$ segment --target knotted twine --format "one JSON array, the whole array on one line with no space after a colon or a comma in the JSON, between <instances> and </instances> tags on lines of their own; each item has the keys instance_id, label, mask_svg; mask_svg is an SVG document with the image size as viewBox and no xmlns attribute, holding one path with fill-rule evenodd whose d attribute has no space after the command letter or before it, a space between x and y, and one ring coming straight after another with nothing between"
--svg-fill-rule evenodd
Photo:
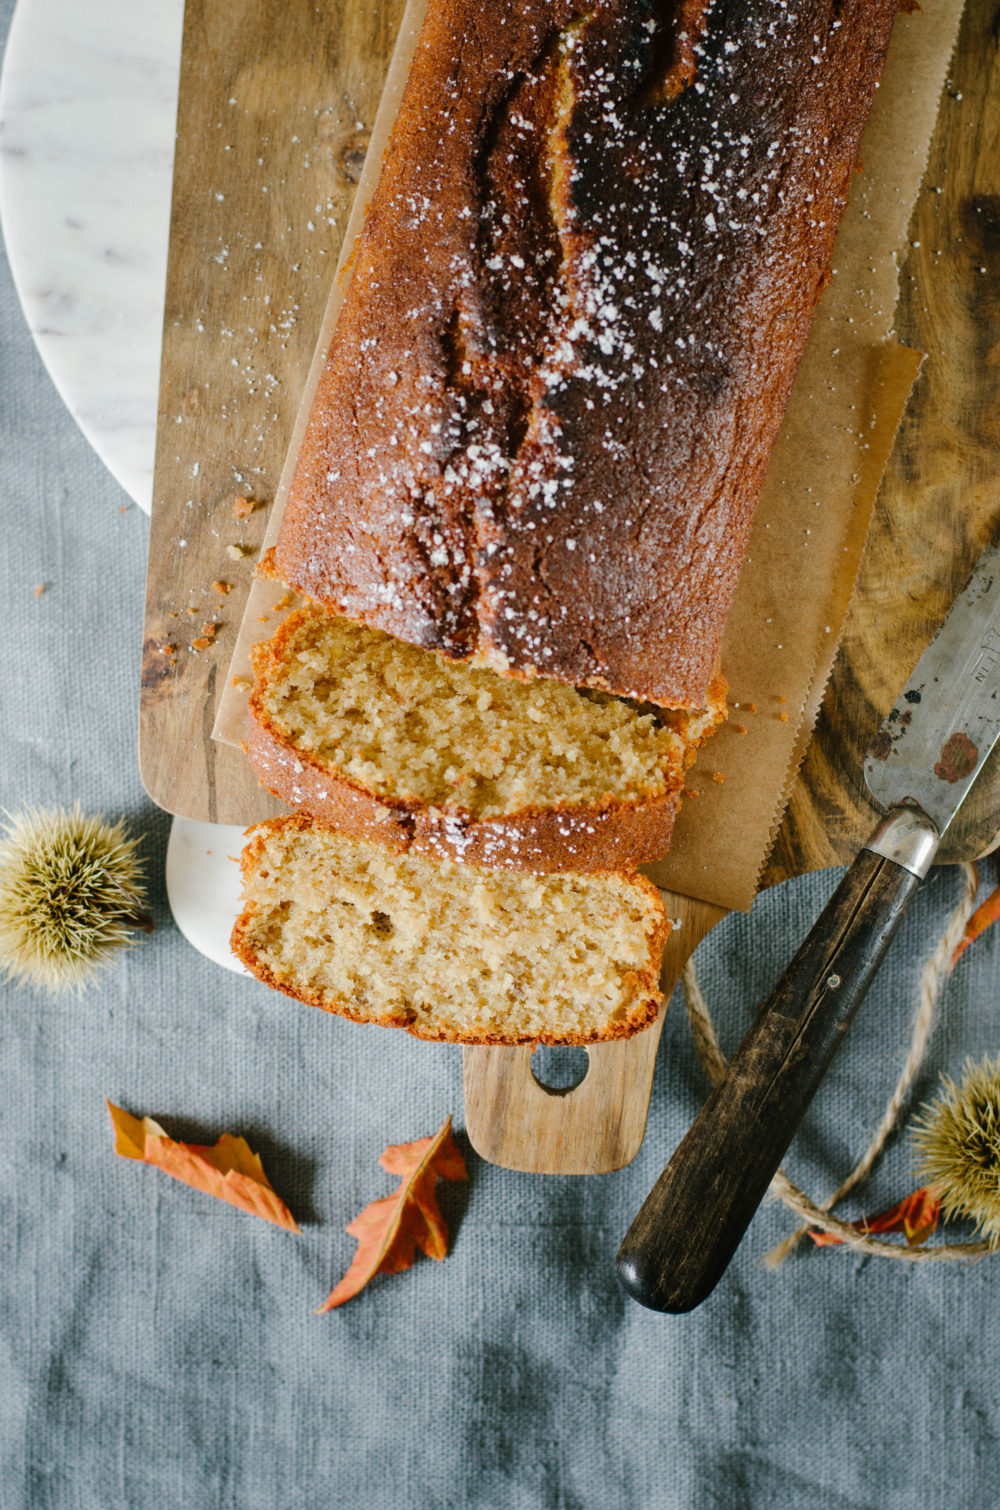
<instances>
[{"instance_id":1,"label":"knotted twine","mask_svg":"<svg viewBox=\"0 0 1000 1510\"><path fill-rule=\"evenodd\" d=\"M987 1242L947 1242L928 1247L910 1247L884 1241L831 1215L834 1206L864 1182L896 1126L914 1080L923 1064L936 1017L943 985L951 971L953 956L975 907L978 888L977 866L966 861L960 867L965 884L963 894L921 975L908 1050L896 1084L878 1126L860 1160L832 1194L818 1206L779 1169L771 1182L770 1191L805 1222L764 1257L768 1268L780 1265L811 1227L833 1235L857 1251L911 1263L978 1259L992 1250ZM713 1088L724 1078L728 1062L720 1050L713 1020L699 985L693 962L689 959L681 975L683 996L697 1056Z\"/></svg>"}]
</instances>

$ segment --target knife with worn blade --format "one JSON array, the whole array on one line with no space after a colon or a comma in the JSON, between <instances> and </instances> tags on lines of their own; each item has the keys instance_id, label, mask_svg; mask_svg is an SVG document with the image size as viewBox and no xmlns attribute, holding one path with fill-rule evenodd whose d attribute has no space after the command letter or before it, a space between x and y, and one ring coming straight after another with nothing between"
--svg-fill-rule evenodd
<instances>
[{"instance_id":1,"label":"knife with worn blade","mask_svg":"<svg viewBox=\"0 0 1000 1510\"><path fill-rule=\"evenodd\" d=\"M1000 735L1000 549L989 546L869 747L864 768L867 785L886 815L858 855L729 1064L728 1070L679 1146L630 1227L617 1257L618 1274L631 1297L654 1310L682 1313L695 1307L712 1291L730 1261L948 829Z\"/></svg>"}]
</instances>

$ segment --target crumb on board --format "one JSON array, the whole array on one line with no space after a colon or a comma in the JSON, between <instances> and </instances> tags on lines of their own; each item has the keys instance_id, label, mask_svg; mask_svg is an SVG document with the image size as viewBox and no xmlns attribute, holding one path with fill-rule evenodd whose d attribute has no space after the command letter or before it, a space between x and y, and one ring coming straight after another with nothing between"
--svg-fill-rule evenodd
<instances>
[{"instance_id":1,"label":"crumb on board","mask_svg":"<svg viewBox=\"0 0 1000 1510\"><path fill-rule=\"evenodd\" d=\"M234 676L231 680L231 686L240 691L249 690L251 683L250 679L244 676Z\"/></svg>"},{"instance_id":2,"label":"crumb on board","mask_svg":"<svg viewBox=\"0 0 1000 1510\"><path fill-rule=\"evenodd\" d=\"M232 584L220 579L215 581L211 584L214 591L224 595L228 594L232 589Z\"/></svg>"},{"instance_id":3,"label":"crumb on board","mask_svg":"<svg viewBox=\"0 0 1000 1510\"><path fill-rule=\"evenodd\" d=\"M37 598L43 595L47 590L48 584L43 582L36 585L33 590L33 595Z\"/></svg>"},{"instance_id":4,"label":"crumb on board","mask_svg":"<svg viewBox=\"0 0 1000 1510\"><path fill-rule=\"evenodd\" d=\"M235 543L231 543L226 546L227 555L234 560L239 560L244 558L250 552L241 544Z\"/></svg>"},{"instance_id":5,"label":"crumb on board","mask_svg":"<svg viewBox=\"0 0 1000 1510\"><path fill-rule=\"evenodd\" d=\"M238 519L247 517L253 513L257 507L257 502L244 496L237 496L233 503L233 516Z\"/></svg>"},{"instance_id":6,"label":"crumb on board","mask_svg":"<svg viewBox=\"0 0 1000 1510\"><path fill-rule=\"evenodd\" d=\"M218 623L208 622L203 624L201 635L192 642L191 648L195 650L202 650L212 647L217 631L221 627Z\"/></svg>"},{"instance_id":7,"label":"crumb on board","mask_svg":"<svg viewBox=\"0 0 1000 1510\"><path fill-rule=\"evenodd\" d=\"M789 715L784 712L780 712L778 715L779 720L785 723L789 722Z\"/></svg>"},{"instance_id":8,"label":"crumb on board","mask_svg":"<svg viewBox=\"0 0 1000 1510\"><path fill-rule=\"evenodd\" d=\"M721 784L725 782L725 774L719 771L713 771L711 774L711 779L716 783Z\"/></svg>"},{"instance_id":9,"label":"crumb on board","mask_svg":"<svg viewBox=\"0 0 1000 1510\"><path fill-rule=\"evenodd\" d=\"M683 794L687 798L691 798L698 797L701 793L695 789L685 788Z\"/></svg>"},{"instance_id":10,"label":"crumb on board","mask_svg":"<svg viewBox=\"0 0 1000 1510\"><path fill-rule=\"evenodd\" d=\"M294 592L288 591L275 603L273 611L282 611L290 607L294 601Z\"/></svg>"},{"instance_id":11,"label":"crumb on board","mask_svg":"<svg viewBox=\"0 0 1000 1510\"><path fill-rule=\"evenodd\" d=\"M748 731L746 725L735 725L736 732L741 735L746 735Z\"/></svg>"}]
</instances>

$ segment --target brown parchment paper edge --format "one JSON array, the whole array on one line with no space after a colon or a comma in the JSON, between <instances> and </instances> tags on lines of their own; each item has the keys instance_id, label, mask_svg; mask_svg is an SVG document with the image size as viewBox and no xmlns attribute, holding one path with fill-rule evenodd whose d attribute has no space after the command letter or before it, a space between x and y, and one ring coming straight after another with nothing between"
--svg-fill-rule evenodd
<instances>
[{"instance_id":1,"label":"brown parchment paper edge","mask_svg":"<svg viewBox=\"0 0 1000 1510\"><path fill-rule=\"evenodd\" d=\"M727 629L722 662L732 688L730 721L704 751L693 771L668 858L647 870L663 888L735 909L748 910L816 718L846 616L878 487L920 360L889 339L898 283L897 260L926 163L937 107L963 8L962 0L938 0L924 11L898 20L883 80L862 145L862 164L838 238L833 281L820 305L766 483L748 559ZM275 542L304 427L349 279L350 254L377 180L428 0L408 0L332 288L268 523L263 549ZM259 577L251 589L211 737L226 743L243 744L252 646L277 629L276 605L288 597L284 585ZM807 524L803 497L825 516L821 551ZM759 552L769 536L782 539L782 551Z\"/></svg>"},{"instance_id":2,"label":"brown parchment paper edge","mask_svg":"<svg viewBox=\"0 0 1000 1510\"><path fill-rule=\"evenodd\" d=\"M806 703L786 776L785 786L758 877L758 887L781 825L811 739L839 650L840 639L827 646L828 653L820 657ZM859 507L853 511L843 557L831 592L831 610L839 624L845 624L855 597L860 566L868 535L875 500L873 494L870 507L866 511ZM888 417L900 403L905 407L907 397L925 361L922 353L902 346L894 347L887 345L874 352L880 368L878 376L887 386L896 387L896 393L883 398L882 411ZM880 465L883 474L898 428L897 424Z\"/></svg>"},{"instance_id":3,"label":"brown parchment paper edge","mask_svg":"<svg viewBox=\"0 0 1000 1510\"><path fill-rule=\"evenodd\" d=\"M850 357L852 382L837 389L852 394L855 409L868 416L868 425L857 430L857 448L847 446L838 466L838 484L854 502L830 516L818 572L807 567L805 550L787 552L798 578L762 606L755 573L744 574L723 644L723 665L730 677L730 720L704 750L689 777L689 795L679 814L669 856L644 870L661 888L737 910L749 910L799 767L809 743L851 601L878 488L910 390L921 365L921 354L887 342L857 349ZM763 547L761 537L799 512L794 494L802 487L802 473L782 476L783 448L791 438L783 433L759 511L749 557L752 565ZM792 675L781 664L794 634L803 624L807 630L795 648L808 650ZM819 364L819 341L804 363L801 377L808 382L810 366ZM845 478L852 449L858 472L851 491ZM825 592L815 592L817 576L829 571ZM760 651L770 629L770 654L762 665ZM822 494L812 505L823 507L828 500ZM773 564L761 574L774 580Z\"/></svg>"}]
</instances>

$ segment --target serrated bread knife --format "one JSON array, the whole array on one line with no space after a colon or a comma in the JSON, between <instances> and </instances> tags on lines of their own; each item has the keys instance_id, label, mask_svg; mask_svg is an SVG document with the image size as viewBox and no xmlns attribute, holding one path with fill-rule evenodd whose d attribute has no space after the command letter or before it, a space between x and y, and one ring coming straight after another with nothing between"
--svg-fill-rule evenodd
<instances>
[{"instance_id":1,"label":"serrated bread knife","mask_svg":"<svg viewBox=\"0 0 1000 1510\"><path fill-rule=\"evenodd\" d=\"M859 854L729 1064L728 1070L677 1150L630 1227L617 1257L618 1273L629 1294L643 1305L665 1312L687 1312L712 1291L734 1253L938 849L940 841L972 787L1000 733L1000 550L990 545L868 749L864 770L867 786L887 814Z\"/></svg>"}]
</instances>

